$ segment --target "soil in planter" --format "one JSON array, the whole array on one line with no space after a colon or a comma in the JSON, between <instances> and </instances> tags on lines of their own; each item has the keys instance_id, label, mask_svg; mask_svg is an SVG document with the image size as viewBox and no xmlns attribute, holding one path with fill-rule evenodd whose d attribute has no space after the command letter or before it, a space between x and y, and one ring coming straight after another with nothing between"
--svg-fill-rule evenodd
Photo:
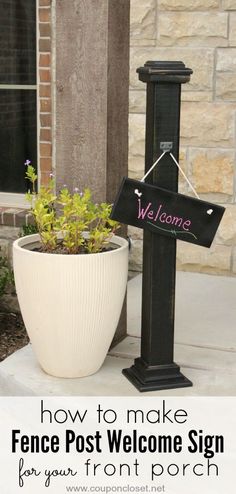
<instances>
[{"instance_id":1,"label":"soil in planter","mask_svg":"<svg viewBox=\"0 0 236 494\"><path fill-rule=\"evenodd\" d=\"M60 242L58 242L58 245L56 249L52 251L45 251L42 246L40 242L34 242L23 246L24 249L37 252L43 252L49 254L60 254L69 255L68 251L64 248ZM118 248L118 246L117 245L113 243L109 243L106 247L104 247L100 253L102 253L114 250ZM81 245L80 252L76 255L85 255L89 253L86 251L86 247L82 246Z\"/></svg>"},{"instance_id":2,"label":"soil in planter","mask_svg":"<svg viewBox=\"0 0 236 494\"><path fill-rule=\"evenodd\" d=\"M28 344L29 340L24 325L21 315L18 313L0 313L0 362L9 356L17 350L23 347Z\"/></svg>"}]
</instances>

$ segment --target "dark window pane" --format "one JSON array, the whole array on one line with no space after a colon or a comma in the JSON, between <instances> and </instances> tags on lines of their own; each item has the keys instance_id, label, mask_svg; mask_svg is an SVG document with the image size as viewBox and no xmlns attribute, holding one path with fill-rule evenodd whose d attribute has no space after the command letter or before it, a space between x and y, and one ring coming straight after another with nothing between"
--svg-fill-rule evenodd
<instances>
[{"instance_id":1,"label":"dark window pane","mask_svg":"<svg viewBox=\"0 0 236 494\"><path fill-rule=\"evenodd\" d=\"M0 190L6 192L11 192L24 193L27 189L26 181L24 177L25 173L24 161L29 158L35 166L36 165L37 153L36 107L36 90L0 90L0 186Z\"/></svg>"},{"instance_id":2,"label":"dark window pane","mask_svg":"<svg viewBox=\"0 0 236 494\"><path fill-rule=\"evenodd\" d=\"M0 0L0 84L36 84L36 0Z\"/></svg>"}]
</instances>

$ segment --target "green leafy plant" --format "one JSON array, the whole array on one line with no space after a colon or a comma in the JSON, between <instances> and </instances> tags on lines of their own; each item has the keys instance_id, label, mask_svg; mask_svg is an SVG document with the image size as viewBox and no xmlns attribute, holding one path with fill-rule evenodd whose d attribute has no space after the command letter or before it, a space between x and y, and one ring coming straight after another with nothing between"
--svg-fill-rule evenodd
<instances>
[{"instance_id":1,"label":"green leafy plant","mask_svg":"<svg viewBox=\"0 0 236 494\"><path fill-rule=\"evenodd\" d=\"M19 236L21 237L33 234L38 233L38 229L36 225L34 224L30 224L28 225L24 225L21 227L20 234Z\"/></svg>"},{"instance_id":2,"label":"green leafy plant","mask_svg":"<svg viewBox=\"0 0 236 494\"><path fill-rule=\"evenodd\" d=\"M9 265L8 259L4 256L2 256L1 251L1 247L0 250L0 295L1 297L4 293L6 288L9 283L13 282L13 274L11 269Z\"/></svg>"},{"instance_id":3,"label":"green leafy plant","mask_svg":"<svg viewBox=\"0 0 236 494\"><path fill-rule=\"evenodd\" d=\"M51 177L48 185L40 188L39 192L36 192L37 175L34 168L27 159L27 166L26 177L32 185L32 190L27 193L26 197L30 204L32 214L34 218L36 227L41 239L43 252L57 252L70 254L89 253L95 253L102 252L110 241L113 234L119 227L119 223L113 221L110 217L112 205L107 203L96 204L92 201L91 192L87 187L82 194L76 187L72 194L65 185L58 195L54 194L55 185L53 177Z\"/></svg>"}]
</instances>

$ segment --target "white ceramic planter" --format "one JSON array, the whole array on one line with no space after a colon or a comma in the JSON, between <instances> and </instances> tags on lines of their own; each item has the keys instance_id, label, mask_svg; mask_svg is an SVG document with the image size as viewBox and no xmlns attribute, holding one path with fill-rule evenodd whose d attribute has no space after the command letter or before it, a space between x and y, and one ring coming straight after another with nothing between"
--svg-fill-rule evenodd
<instances>
[{"instance_id":1,"label":"white ceramic planter","mask_svg":"<svg viewBox=\"0 0 236 494\"><path fill-rule=\"evenodd\" d=\"M21 310L25 325L38 361L46 373L59 377L81 377L95 373L102 365L114 335L119 319L126 290L128 267L128 242L123 238L114 236L111 241L119 247L114 250L97 254L73 255L51 254L28 250L24 247L37 241L39 237L37 234L18 239L13 244L13 261L16 289Z\"/></svg>"}]
</instances>

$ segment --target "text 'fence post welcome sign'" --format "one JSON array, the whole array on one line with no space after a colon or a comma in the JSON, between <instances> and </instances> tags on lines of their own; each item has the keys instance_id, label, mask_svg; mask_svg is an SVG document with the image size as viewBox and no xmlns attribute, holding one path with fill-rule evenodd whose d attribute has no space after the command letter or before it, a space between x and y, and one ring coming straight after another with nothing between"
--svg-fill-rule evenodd
<instances>
[{"instance_id":1,"label":"text 'fence post welcome sign'","mask_svg":"<svg viewBox=\"0 0 236 494\"><path fill-rule=\"evenodd\" d=\"M176 259L176 238L209 247L225 209L206 202L178 194L178 167L173 164L173 159L179 161L179 131L181 84L189 81L192 70L185 67L184 62L146 62L148 63L138 69L139 79L147 84L146 132L145 147L145 177L151 166L161 154L161 143L171 143L171 152L166 152L156 168L144 183L130 179L125 179L122 185L113 209L113 217L123 222L144 228L143 255L142 316L141 329L141 354L130 368L122 370L124 374L139 391L148 391L192 386L191 381L180 372L180 368L174 361L174 326Z\"/></svg>"}]
</instances>

